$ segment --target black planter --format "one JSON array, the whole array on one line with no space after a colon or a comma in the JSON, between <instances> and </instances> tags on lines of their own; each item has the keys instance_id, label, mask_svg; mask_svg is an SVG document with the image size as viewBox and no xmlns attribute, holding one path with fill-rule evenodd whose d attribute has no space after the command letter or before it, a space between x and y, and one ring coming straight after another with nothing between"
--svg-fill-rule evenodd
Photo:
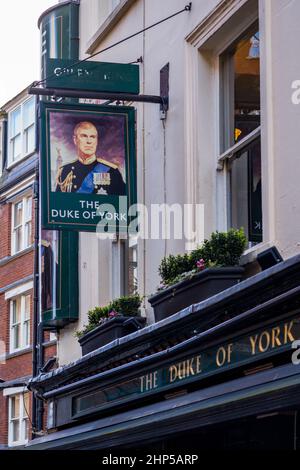
<instances>
[{"instance_id":1,"label":"black planter","mask_svg":"<svg viewBox=\"0 0 300 470\"><path fill-rule=\"evenodd\" d=\"M154 310L155 322L159 321L191 305L202 301L240 282L245 269L238 267L210 268L198 273L190 279L184 280L156 294L149 298L149 302Z\"/></svg>"},{"instance_id":2,"label":"black planter","mask_svg":"<svg viewBox=\"0 0 300 470\"><path fill-rule=\"evenodd\" d=\"M80 345L82 349L82 355L85 355L116 339L120 338L136 331L144 327L146 322L146 319L142 317L117 316L117 317L111 319L82 336L79 340Z\"/></svg>"}]
</instances>

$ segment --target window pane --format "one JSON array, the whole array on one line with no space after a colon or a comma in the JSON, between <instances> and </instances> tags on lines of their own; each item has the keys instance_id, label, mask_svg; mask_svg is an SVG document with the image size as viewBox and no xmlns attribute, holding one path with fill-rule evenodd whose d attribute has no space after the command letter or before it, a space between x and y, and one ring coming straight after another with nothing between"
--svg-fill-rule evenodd
<instances>
[{"instance_id":1,"label":"window pane","mask_svg":"<svg viewBox=\"0 0 300 470\"><path fill-rule=\"evenodd\" d=\"M26 208L25 219L26 221L30 221L32 217L32 198L30 197L26 199Z\"/></svg>"},{"instance_id":2,"label":"window pane","mask_svg":"<svg viewBox=\"0 0 300 470\"><path fill-rule=\"evenodd\" d=\"M260 139L254 142L241 154L236 159L231 162L230 167L231 205L231 219L230 223L231 227L236 228L243 227L248 238L249 242L258 243L262 241L263 226L262 213L261 173L261 148Z\"/></svg>"},{"instance_id":3,"label":"window pane","mask_svg":"<svg viewBox=\"0 0 300 470\"><path fill-rule=\"evenodd\" d=\"M13 349L19 349L21 345L20 344L20 325L16 325L12 327L13 341Z\"/></svg>"},{"instance_id":4,"label":"window pane","mask_svg":"<svg viewBox=\"0 0 300 470\"><path fill-rule=\"evenodd\" d=\"M111 10L113 10L117 7L120 2L120 0L111 0Z\"/></svg>"},{"instance_id":5,"label":"window pane","mask_svg":"<svg viewBox=\"0 0 300 470\"><path fill-rule=\"evenodd\" d=\"M11 142L11 147L12 157L13 161L19 159L21 155L22 151L22 144L21 135L19 135L15 137L14 138Z\"/></svg>"},{"instance_id":6,"label":"window pane","mask_svg":"<svg viewBox=\"0 0 300 470\"><path fill-rule=\"evenodd\" d=\"M17 395L13 397L11 397L11 419L16 419L20 417L20 397L21 396Z\"/></svg>"},{"instance_id":7,"label":"window pane","mask_svg":"<svg viewBox=\"0 0 300 470\"><path fill-rule=\"evenodd\" d=\"M31 127L27 128L24 132L25 153L25 154L32 153L35 149L35 129L33 124Z\"/></svg>"},{"instance_id":8,"label":"window pane","mask_svg":"<svg viewBox=\"0 0 300 470\"><path fill-rule=\"evenodd\" d=\"M221 86L223 115L222 119L221 152L223 152L248 135L260 125L260 36L256 26L253 26L243 37L230 46L224 54L222 54L220 63L222 72Z\"/></svg>"},{"instance_id":9,"label":"window pane","mask_svg":"<svg viewBox=\"0 0 300 470\"><path fill-rule=\"evenodd\" d=\"M10 114L10 137L12 138L21 133L21 107L18 108Z\"/></svg>"},{"instance_id":10,"label":"window pane","mask_svg":"<svg viewBox=\"0 0 300 470\"><path fill-rule=\"evenodd\" d=\"M15 442L21 441L20 440L20 427L19 420L12 422L12 441Z\"/></svg>"},{"instance_id":11,"label":"window pane","mask_svg":"<svg viewBox=\"0 0 300 470\"><path fill-rule=\"evenodd\" d=\"M24 248L26 248L30 246L31 244L31 222L27 222L25 226L25 235Z\"/></svg>"},{"instance_id":12,"label":"window pane","mask_svg":"<svg viewBox=\"0 0 300 470\"><path fill-rule=\"evenodd\" d=\"M249 151L249 241L258 243L263 241L263 227L262 204L262 185L261 162L261 145L260 140L258 142L254 142Z\"/></svg>"},{"instance_id":13,"label":"window pane","mask_svg":"<svg viewBox=\"0 0 300 470\"><path fill-rule=\"evenodd\" d=\"M35 102L34 98L31 98L31 99L25 102L23 106L23 128L25 129L29 127L30 125L34 124L35 120Z\"/></svg>"},{"instance_id":14,"label":"window pane","mask_svg":"<svg viewBox=\"0 0 300 470\"><path fill-rule=\"evenodd\" d=\"M20 300L18 299L12 301L12 323L15 324L20 323L21 319L20 304Z\"/></svg>"},{"instance_id":15,"label":"window pane","mask_svg":"<svg viewBox=\"0 0 300 470\"><path fill-rule=\"evenodd\" d=\"M23 431L24 441L28 441L29 431L29 421L28 419L24 419L23 422Z\"/></svg>"},{"instance_id":16,"label":"window pane","mask_svg":"<svg viewBox=\"0 0 300 470\"><path fill-rule=\"evenodd\" d=\"M256 32L238 42L234 55L234 94L235 130L234 141L236 142L243 138L260 125L260 43L259 32Z\"/></svg>"},{"instance_id":17,"label":"window pane","mask_svg":"<svg viewBox=\"0 0 300 470\"><path fill-rule=\"evenodd\" d=\"M23 417L26 418L28 417L29 409L30 411L29 405L30 407L29 398L29 393L25 393L23 396L23 400L24 408Z\"/></svg>"},{"instance_id":18,"label":"window pane","mask_svg":"<svg viewBox=\"0 0 300 470\"><path fill-rule=\"evenodd\" d=\"M25 310L24 317L25 319L29 319L30 317L30 309L31 297L32 296L29 295L25 296Z\"/></svg>"},{"instance_id":19,"label":"window pane","mask_svg":"<svg viewBox=\"0 0 300 470\"><path fill-rule=\"evenodd\" d=\"M18 226L22 225L23 204L23 202L21 201L14 205L14 227L18 227Z\"/></svg>"},{"instance_id":20,"label":"window pane","mask_svg":"<svg viewBox=\"0 0 300 470\"><path fill-rule=\"evenodd\" d=\"M29 346L30 344L30 324L29 320L28 320L24 322L23 327L23 347Z\"/></svg>"},{"instance_id":21,"label":"window pane","mask_svg":"<svg viewBox=\"0 0 300 470\"><path fill-rule=\"evenodd\" d=\"M137 252L137 243L136 245L128 247L128 295L133 295L137 294L138 290L138 273Z\"/></svg>"},{"instance_id":22,"label":"window pane","mask_svg":"<svg viewBox=\"0 0 300 470\"><path fill-rule=\"evenodd\" d=\"M19 228L15 230L15 252L18 252L22 250L22 227L19 227Z\"/></svg>"}]
</instances>

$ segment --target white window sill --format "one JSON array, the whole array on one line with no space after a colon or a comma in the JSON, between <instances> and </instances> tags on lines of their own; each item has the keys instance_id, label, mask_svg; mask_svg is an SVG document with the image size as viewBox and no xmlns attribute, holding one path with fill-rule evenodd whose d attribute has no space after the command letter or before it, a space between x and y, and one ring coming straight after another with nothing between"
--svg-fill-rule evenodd
<instances>
[{"instance_id":1,"label":"white window sill","mask_svg":"<svg viewBox=\"0 0 300 470\"><path fill-rule=\"evenodd\" d=\"M30 247L23 250L15 254L11 254L11 255L4 258L0 259L0 267L5 265L10 262L33 251L34 245L30 245Z\"/></svg>"},{"instance_id":2,"label":"white window sill","mask_svg":"<svg viewBox=\"0 0 300 470\"><path fill-rule=\"evenodd\" d=\"M29 345L27 345L18 349L12 350L9 351L9 355L6 357L9 358L17 356L30 352L32 349L33 348Z\"/></svg>"},{"instance_id":3,"label":"white window sill","mask_svg":"<svg viewBox=\"0 0 300 470\"><path fill-rule=\"evenodd\" d=\"M13 257L17 257L21 256L21 255L26 253L32 249L33 248L33 244L30 245L26 247L21 249L21 250L14 252L12 250L11 257L11 258Z\"/></svg>"},{"instance_id":4,"label":"white window sill","mask_svg":"<svg viewBox=\"0 0 300 470\"><path fill-rule=\"evenodd\" d=\"M266 250L272 247L276 243L272 242L263 242L253 247L246 250L241 257L240 262L240 266L244 266L251 263L256 261L257 257L257 255Z\"/></svg>"},{"instance_id":5,"label":"white window sill","mask_svg":"<svg viewBox=\"0 0 300 470\"><path fill-rule=\"evenodd\" d=\"M12 161L8 161L6 169L9 170L10 170L17 166L21 162L30 157L36 153L36 149L33 150L33 151L25 155L24 155L20 158L16 160Z\"/></svg>"},{"instance_id":6,"label":"white window sill","mask_svg":"<svg viewBox=\"0 0 300 470\"><path fill-rule=\"evenodd\" d=\"M23 447L27 445L28 444L28 440L27 440L23 442L18 442L8 443L8 448L12 448Z\"/></svg>"}]
</instances>

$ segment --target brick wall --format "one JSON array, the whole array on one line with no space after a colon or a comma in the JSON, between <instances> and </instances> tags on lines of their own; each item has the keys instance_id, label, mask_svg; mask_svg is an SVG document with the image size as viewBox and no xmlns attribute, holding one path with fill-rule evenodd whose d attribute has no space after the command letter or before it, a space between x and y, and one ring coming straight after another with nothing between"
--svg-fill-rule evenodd
<instances>
[{"instance_id":1,"label":"brick wall","mask_svg":"<svg viewBox=\"0 0 300 470\"><path fill-rule=\"evenodd\" d=\"M33 274L34 262L34 253L32 249L30 252L21 253L16 257L9 259L11 255L11 204L2 203L0 206L0 261L6 260L0 267L0 288L4 288L9 285ZM0 363L0 378L6 380L12 380L21 377L32 375L32 350L27 350L23 353L21 352L17 354L7 356L5 365ZM5 301L5 292L0 295L0 341L4 342L6 353L9 354L10 334L10 301ZM3 396L3 394L0 390L0 445L7 445L8 441L8 398ZM56 345L45 347L45 361L49 358L56 355ZM32 344L33 310L33 291L31 290L31 328L30 339ZM45 331L44 341L49 341L50 333ZM34 230L34 222L32 225L32 241ZM30 417L31 415L31 404L30 406Z\"/></svg>"},{"instance_id":2,"label":"brick wall","mask_svg":"<svg viewBox=\"0 0 300 470\"><path fill-rule=\"evenodd\" d=\"M8 359L5 367L0 366L0 375L2 379L9 380L22 376L31 375L32 371L32 352ZM8 415L9 397L4 397L2 392L0 392L0 445L8 445ZM56 355L56 345L52 345L45 348L45 361L51 357ZM29 433L30 439L32 430L30 423L32 418L32 395L30 392L30 404L28 412L30 417L29 422ZM46 428L47 416L47 410L45 407L44 414L44 429Z\"/></svg>"},{"instance_id":3,"label":"brick wall","mask_svg":"<svg viewBox=\"0 0 300 470\"><path fill-rule=\"evenodd\" d=\"M4 398L2 393L0 393L0 444L7 444L8 424L8 414L7 401L6 397L5 396Z\"/></svg>"},{"instance_id":4,"label":"brick wall","mask_svg":"<svg viewBox=\"0 0 300 470\"><path fill-rule=\"evenodd\" d=\"M8 227L11 227L11 204L2 203L0 206L0 218L1 222L0 229L0 260L10 255L11 241L11 233Z\"/></svg>"}]
</instances>

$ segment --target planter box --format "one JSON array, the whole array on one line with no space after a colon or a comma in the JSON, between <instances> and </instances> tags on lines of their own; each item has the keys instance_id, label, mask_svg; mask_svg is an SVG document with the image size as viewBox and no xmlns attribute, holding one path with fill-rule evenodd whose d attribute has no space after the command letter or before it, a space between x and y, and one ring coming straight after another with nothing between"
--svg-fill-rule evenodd
<instances>
[{"instance_id":1,"label":"planter box","mask_svg":"<svg viewBox=\"0 0 300 470\"><path fill-rule=\"evenodd\" d=\"M103 324L97 327L93 330L87 333L78 340L82 349L82 355L85 355L93 351L110 342L134 332L144 327L146 322L146 319L142 317L137 317L119 316L109 320Z\"/></svg>"},{"instance_id":2,"label":"planter box","mask_svg":"<svg viewBox=\"0 0 300 470\"><path fill-rule=\"evenodd\" d=\"M155 322L159 321L191 305L202 301L240 282L245 268L235 267L223 268L209 268L196 274L193 278L184 280L156 294L149 298L149 302L154 310Z\"/></svg>"}]
</instances>

